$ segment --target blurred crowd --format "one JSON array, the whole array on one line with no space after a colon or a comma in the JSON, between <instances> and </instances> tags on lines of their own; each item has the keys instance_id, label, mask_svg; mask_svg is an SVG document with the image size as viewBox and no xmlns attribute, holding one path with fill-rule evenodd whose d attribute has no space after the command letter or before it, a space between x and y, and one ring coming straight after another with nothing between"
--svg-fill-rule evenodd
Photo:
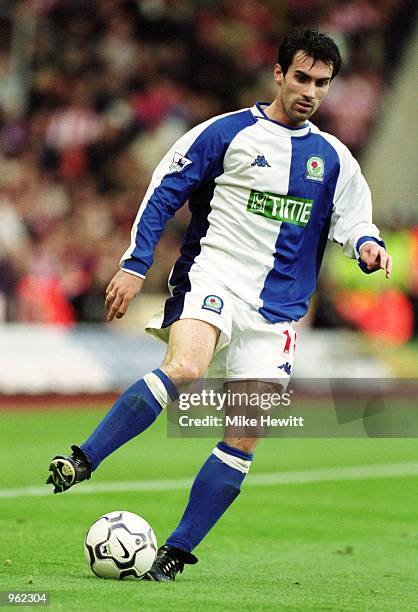
<instances>
[{"instance_id":1,"label":"blurred crowd","mask_svg":"<svg viewBox=\"0 0 418 612\"><path fill-rule=\"evenodd\" d=\"M256 100L271 100L274 95L273 67L281 38L293 25L307 26L330 32L341 48L345 66L313 122L343 140L357 156L361 153L378 115L382 94L395 73L407 35L415 3L408 0L270 0L11 0L0 5L0 320L72 324L79 321L103 321L103 292L128 244L130 228L155 165L174 141L192 126L216 114L252 105ZM185 206L170 224L157 249L158 264L147 278L147 291L165 292L167 275L176 256L188 216ZM393 34L402 30L402 38Z\"/></svg>"}]
</instances>

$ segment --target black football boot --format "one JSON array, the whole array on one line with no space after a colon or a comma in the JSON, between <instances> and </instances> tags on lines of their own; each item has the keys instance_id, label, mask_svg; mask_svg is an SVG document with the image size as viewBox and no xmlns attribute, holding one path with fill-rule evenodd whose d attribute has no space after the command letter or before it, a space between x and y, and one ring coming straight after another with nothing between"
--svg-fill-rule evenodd
<instances>
[{"instance_id":1,"label":"black football boot","mask_svg":"<svg viewBox=\"0 0 418 612\"><path fill-rule=\"evenodd\" d=\"M49 469L51 473L45 483L54 485L54 494L64 492L75 484L91 478L91 469L90 464L83 452L79 447L73 445L71 448L73 452L68 456L57 456L53 458L50 464Z\"/></svg>"},{"instance_id":2,"label":"black football boot","mask_svg":"<svg viewBox=\"0 0 418 612\"><path fill-rule=\"evenodd\" d=\"M166 544L158 549L157 556L150 570L145 574L144 579L151 581L174 581L178 572L182 573L185 564L195 564L199 561L193 554L171 546Z\"/></svg>"}]
</instances>

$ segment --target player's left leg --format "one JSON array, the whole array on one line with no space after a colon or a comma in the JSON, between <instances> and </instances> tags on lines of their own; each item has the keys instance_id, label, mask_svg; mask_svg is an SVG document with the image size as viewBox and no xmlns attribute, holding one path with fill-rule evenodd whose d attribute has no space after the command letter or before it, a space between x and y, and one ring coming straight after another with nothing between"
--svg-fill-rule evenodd
<instances>
[{"instance_id":1,"label":"player's left leg","mask_svg":"<svg viewBox=\"0 0 418 612\"><path fill-rule=\"evenodd\" d=\"M233 439L227 438L217 444L197 475L192 486L188 505L178 526L168 538L167 544L190 552L199 544L240 493L241 487L245 477L249 471L257 443L256 439L237 438Z\"/></svg>"},{"instance_id":2,"label":"player's left leg","mask_svg":"<svg viewBox=\"0 0 418 612\"><path fill-rule=\"evenodd\" d=\"M157 558L147 576L148 580L174 580L177 573L183 570L184 564L196 563L197 559L191 553L237 497L244 479L250 468L258 438L263 434L258 424L254 429L239 431L239 427L226 431L224 440L217 445L200 470L192 486L187 507L178 526L169 537L166 544L159 549ZM227 369L224 374L228 379L237 378L236 382L228 383L230 389L239 396L243 392L247 394L257 393L259 399L263 393L272 394L285 389L289 378L293 359L295 333L290 323L282 323L274 325L264 319L258 312L244 304L237 307L237 314L234 318L234 333L231 342L225 349L227 356ZM252 404L246 407L245 414L251 416ZM255 406L257 412L263 404L260 400ZM222 378L221 368L213 368ZM233 413L237 414L236 406L232 406Z\"/></svg>"},{"instance_id":3,"label":"player's left leg","mask_svg":"<svg viewBox=\"0 0 418 612\"><path fill-rule=\"evenodd\" d=\"M192 486L187 506L179 524L169 537L165 545L159 549L157 560L146 576L149 580L161 581L174 580L177 573L182 571L185 564L192 564L198 561L191 552L201 541L239 495L243 481L250 468L256 446L258 442L259 429L247 431L249 437L239 437L239 430L228 429L223 440L217 444L197 475ZM246 381L228 383L228 390L241 395L248 390ZM255 381L258 394L265 393L267 389L271 389L271 385Z\"/></svg>"},{"instance_id":4,"label":"player's left leg","mask_svg":"<svg viewBox=\"0 0 418 612\"><path fill-rule=\"evenodd\" d=\"M191 552L201 541L239 495L242 483L249 470L253 456L258 440L253 438L226 438L215 447L194 480L186 509L178 526L168 538L166 544L159 549L157 558L150 571L146 574L146 579L156 581L167 581L174 580L178 572L182 572L185 564L197 564L197 559Z\"/></svg>"}]
</instances>

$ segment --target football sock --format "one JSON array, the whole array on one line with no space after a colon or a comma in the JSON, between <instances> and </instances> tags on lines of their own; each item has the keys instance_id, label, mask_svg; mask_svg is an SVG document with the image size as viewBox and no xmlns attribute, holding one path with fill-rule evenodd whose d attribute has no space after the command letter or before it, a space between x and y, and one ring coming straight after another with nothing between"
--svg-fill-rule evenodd
<instances>
[{"instance_id":1,"label":"football sock","mask_svg":"<svg viewBox=\"0 0 418 612\"><path fill-rule=\"evenodd\" d=\"M172 546L190 552L196 547L240 493L241 484L250 467L253 455L232 447L221 441L214 449L196 477L192 486L187 507L177 529L168 537L167 544Z\"/></svg>"},{"instance_id":2,"label":"football sock","mask_svg":"<svg viewBox=\"0 0 418 612\"><path fill-rule=\"evenodd\" d=\"M158 368L151 373L147 374L141 379L125 390L92 434L80 447L90 463L92 471L96 469L102 460L128 441L144 431L152 424L164 408L178 397L177 391L174 384L168 376Z\"/></svg>"}]
</instances>

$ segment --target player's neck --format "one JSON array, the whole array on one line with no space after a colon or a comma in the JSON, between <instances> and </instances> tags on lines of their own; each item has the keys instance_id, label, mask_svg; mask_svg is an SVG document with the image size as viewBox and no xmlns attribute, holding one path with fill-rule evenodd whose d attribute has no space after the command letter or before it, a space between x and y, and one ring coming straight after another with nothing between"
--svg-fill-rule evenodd
<instances>
[{"instance_id":1,"label":"player's neck","mask_svg":"<svg viewBox=\"0 0 418 612\"><path fill-rule=\"evenodd\" d=\"M287 125L292 128L304 126L305 121L295 122L288 116L279 100L276 97L271 104L263 109L265 114L271 119L285 125Z\"/></svg>"}]
</instances>

